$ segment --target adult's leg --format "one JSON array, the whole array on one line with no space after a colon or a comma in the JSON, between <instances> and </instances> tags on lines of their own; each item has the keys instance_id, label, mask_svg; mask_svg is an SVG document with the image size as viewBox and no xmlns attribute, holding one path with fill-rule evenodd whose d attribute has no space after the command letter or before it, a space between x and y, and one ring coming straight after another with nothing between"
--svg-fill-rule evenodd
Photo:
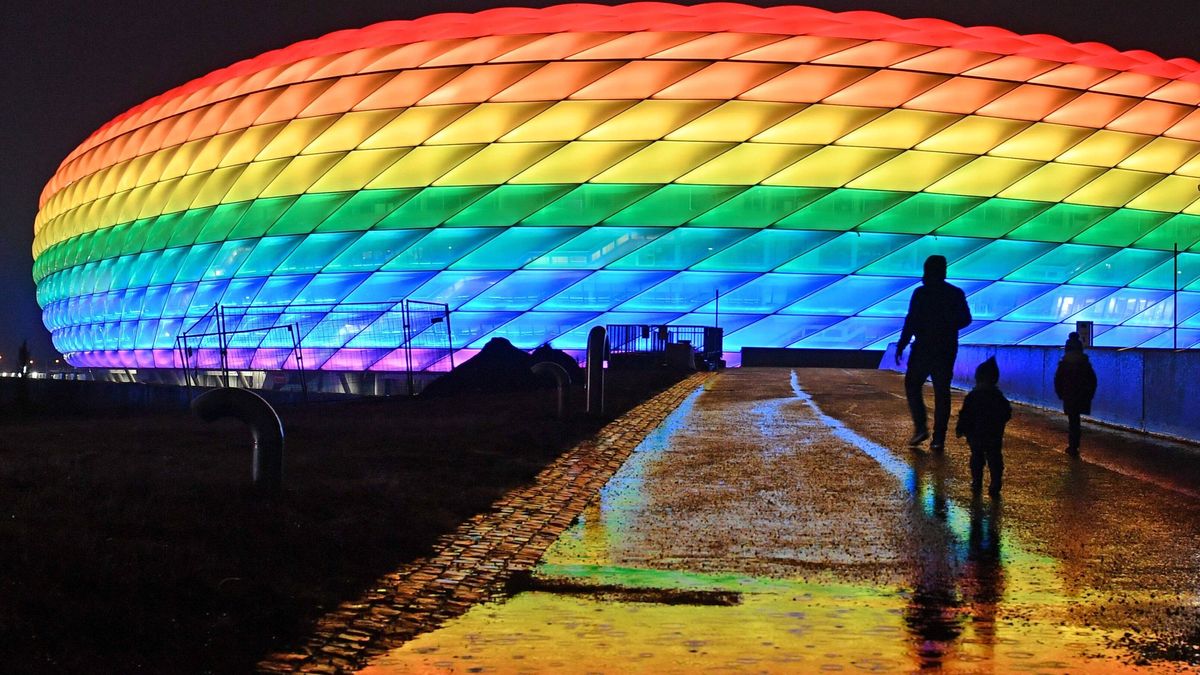
<instances>
[{"instance_id":1,"label":"adult's leg","mask_svg":"<svg viewBox=\"0 0 1200 675\"><path fill-rule=\"evenodd\" d=\"M929 360L914 349L910 356L905 376L905 388L906 396L915 432L926 432L928 425L926 408L923 395L923 385L930 375Z\"/></svg>"},{"instance_id":2,"label":"adult's leg","mask_svg":"<svg viewBox=\"0 0 1200 675\"><path fill-rule=\"evenodd\" d=\"M1068 452L1077 452L1080 445L1081 437L1081 417L1079 413L1068 413Z\"/></svg>"},{"instance_id":3,"label":"adult's leg","mask_svg":"<svg viewBox=\"0 0 1200 675\"><path fill-rule=\"evenodd\" d=\"M931 446L939 447L944 446L945 439L951 411L951 398L950 389L956 352L952 352L948 354L940 354L934 359L930 369L933 383L935 404L934 415L934 428Z\"/></svg>"}]
</instances>

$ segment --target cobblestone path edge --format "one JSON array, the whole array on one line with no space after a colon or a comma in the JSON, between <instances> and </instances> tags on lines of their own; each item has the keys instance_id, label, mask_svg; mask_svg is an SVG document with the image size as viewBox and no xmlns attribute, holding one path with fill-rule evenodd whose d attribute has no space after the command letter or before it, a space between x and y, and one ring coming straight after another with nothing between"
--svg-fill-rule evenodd
<instances>
[{"instance_id":1,"label":"cobblestone path edge","mask_svg":"<svg viewBox=\"0 0 1200 675\"><path fill-rule=\"evenodd\" d=\"M358 669L371 659L466 612L473 604L502 596L506 582L516 574L530 571L545 551L587 506L638 445L654 429L707 379L711 373L698 373L670 387L602 428L595 436L576 445L540 472L531 484L508 493L485 512L475 516L438 540L430 557L418 559L379 579L371 590L355 601L345 602L318 621L311 636L292 651L272 653L258 664L258 672L344 673Z\"/></svg>"}]
</instances>

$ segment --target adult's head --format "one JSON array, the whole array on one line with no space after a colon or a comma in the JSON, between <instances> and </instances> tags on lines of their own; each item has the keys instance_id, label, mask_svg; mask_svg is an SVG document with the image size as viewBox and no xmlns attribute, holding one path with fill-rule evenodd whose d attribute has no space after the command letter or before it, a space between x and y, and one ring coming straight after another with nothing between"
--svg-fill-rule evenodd
<instances>
[{"instance_id":1,"label":"adult's head","mask_svg":"<svg viewBox=\"0 0 1200 675\"><path fill-rule=\"evenodd\" d=\"M1065 351L1076 351L1083 352L1083 344L1078 333L1076 332L1071 332L1065 344Z\"/></svg>"},{"instance_id":2,"label":"adult's head","mask_svg":"<svg viewBox=\"0 0 1200 675\"><path fill-rule=\"evenodd\" d=\"M924 264L923 281L927 283L932 282L945 281L947 274L947 261L945 257L941 255L931 255L925 260Z\"/></svg>"}]
</instances>

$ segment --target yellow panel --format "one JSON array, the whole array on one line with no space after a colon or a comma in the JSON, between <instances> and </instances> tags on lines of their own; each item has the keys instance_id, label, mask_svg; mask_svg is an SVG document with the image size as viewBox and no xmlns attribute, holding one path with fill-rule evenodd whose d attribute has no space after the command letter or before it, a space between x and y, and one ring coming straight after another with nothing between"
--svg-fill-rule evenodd
<instances>
[{"instance_id":1,"label":"yellow panel","mask_svg":"<svg viewBox=\"0 0 1200 675\"><path fill-rule=\"evenodd\" d=\"M201 153L205 146L207 140L201 139L187 142L175 149L170 160L163 169L162 177L165 179L183 176Z\"/></svg>"},{"instance_id":2,"label":"yellow panel","mask_svg":"<svg viewBox=\"0 0 1200 675\"><path fill-rule=\"evenodd\" d=\"M220 160L218 166L224 167L251 162L257 156L276 134L282 130L286 123L281 122L251 127L243 132Z\"/></svg>"},{"instance_id":3,"label":"yellow panel","mask_svg":"<svg viewBox=\"0 0 1200 675\"><path fill-rule=\"evenodd\" d=\"M854 129L885 113L883 109L816 104L812 105L789 118L753 137L754 142L768 142L823 145L832 143Z\"/></svg>"},{"instance_id":4,"label":"yellow panel","mask_svg":"<svg viewBox=\"0 0 1200 675\"><path fill-rule=\"evenodd\" d=\"M1200 155L1183 164L1175 173L1181 174L1187 176L1200 177Z\"/></svg>"},{"instance_id":5,"label":"yellow panel","mask_svg":"<svg viewBox=\"0 0 1200 675\"><path fill-rule=\"evenodd\" d=\"M1059 156L1057 161L1071 163L1107 167L1115 166L1151 140L1151 136L1106 130L1100 130Z\"/></svg>"},{"instance_id":6,"label":"yellow panel","mask_svg":"<svg viewBox=\"0 0 1200 675\"><path fill-rule=\"evenodd\" d=\"M408 108L377 132L362 143L360 148L367 149L414 146L423 143L432 135L474 107L469 104L448 105Z\"/></svg>"},{"instance_id":7,"label":"yellow panel","mask_svg":"<svg viewBox=\"0 0 1200 675\"><path fill-rule=\"evenodd\" d=\"M1200 143L1172 138L1159 137L1144 146L1118 165L1120 168L1165 173L1172 173L1178 169L1191 158L1200 153Z\"/></svg>"},{"instance_id":8,"label":"yellow panel","mask_svg":"<svg viewBox=\"0 0 1200 675\"><path fill-rule=\"evenodd\" d=\"M955 152L982 155L1031 124L1025 121L977 116L968 116L917 145L915 149L932 151Z\"/></svg>"},{"instance_id":9,"label":"yellow panel","mask_svg":"<svg viewBox=\"0 0 1200 675\"><path fill-rule=\"evenodd\" d=\"M115 188L115 192L122 192L135 187L137 178L150 160L151 155L142 155L130 161L121 171Z\"/></svg>"},{"instance_id":10,"label":"yellow panel","mask_svg":"<svg viewBox=\"0 0 1200 675\"><path fill-rule=\"evenodd\" d=\"M298 154L323 132L331 127L338 119L338 115L327 115L323 116L291 120L265 145L255 157L257 161L287 157L292 157Z\"/></svg>"},{"instance_id":11,"label":"yellow panel","mask_svg":"<svg viewBox=\"0 0 1200 675\"><path fill-rule=\"evenodd\" d=\"M242 134L244 130L236 130L198 141L202 146L194 161L187 169L186 173L195 173L209 171L218 167L219 163L235 144Z\"/></svg>"},{"instance_id":12,"label":"yellow panel","mask_svg":"<svg viewBox=\"0 0 1200 675\"><path fill-rule=\"evenodd\" d=\"M960 115L910 110L892 110L881 117L872 121L840 138L836 144L871 147L910 148L962 118Z\"/></svg>"},{"instance_id":13,"label":"yellow panel","mask_svg":"<svg viewBox=\"0 0 1200 675\"><path fill-rule=\"evenodd\" d=\"M212 171L198 193L190 208L198 208L215 205L221 203L221 199L245 169L247 165L238 165L236 166L223 167Z\"/></svg>"},{"instance_id":14,"label":"yellow panel","mask_svg":"<svg viewBox=\"0 0 1200 675\"><path fill-rule=\"evenodd\" d=\"M739 185L750 185L755 184L771 176L817 150L821 146L809 145L742 143L678 179L679 183Z\"/></svg>"},{"instance_id":15,"label":"yellow panel","mask_svg":"<svg viewBox=\"0 0 1200 675\"><path fill-rule=\"evenodd\" d=\"M594 176L648 145L647 141L577 141L569 143L514 177L510 182L534 184L539 183L582 183L591 180Z\"/></svg>"},{"instance_id":16,"label":"yellow panel","mask_svg":"<svg viewBox=\"0 0 1200 675\"><path fill-rule=\"evenodd\" d=\"M313 154L352 150L398 115L396 110L377 110L373 111L349 112L342 116L333 125L305 147L302 154Z\"/></svg>"},{"instance_id":17,"label":"yellow panel","mask_svg":"<svg viewBox=\"0 0 1200 675\"><path fill-rule=\"evenodd\" d=\"M501 141L532 141L573 140L616 114L633 106L636 102L625 100L614 101L594 100L584 101L561 101L503 136Z\"/></svg>"},{"instance_id":18,"label":"yellow panel","mask_svg":"<svg viewBox=\"0 0 1200 675\"><path fill-rule=\"evenodd\" d=\"M1158 183L1139 195L1127 204L1128 208L1176 212L1180 211L1200 197L1200 180L1188 177L1171 175L1166 177Z\"/></svg>"},{"instance_id":19,"label":"yellow panel","mask_svg":"<svg viewBox=\"0 0 1200 675\"><path fill-rule=\"evenodd\" d=\"M872 170L847 184L851 188L916 192L921 191L972 160L975 156L916 151L910 150Z\"/></svg>"},{"instance_id":20,"label":"yellow panel","mask_svg":"<svg viewBox=\"0 0 1200 675\"><path fill-rule=\"evenodd\" d=\"M125 222L135 220L151 190L153 186L142 186L129 191L116 220L106 221L106 224L111 224L117 222Z\"/></svg>"},{"instance_id":21,"label":"yellow panel","mask_svg":"<svg viewBox=\"0 0 1200 675\"><path fill-rule=\"evenodd\" d=\"M667 135L665 140L698 141L720 141L739 142L744 141L796 113L806 106L799 104L732 100L724 103Z\"/></svg>"},{"instance_id":22,"label":"yellow panel","mask_svg":"<svg viewBox=\"0 0 1200 675\"><path fill-rule=\"evenodd\" d=\"M1093 129L1046 123L1036 123L993 149L989 154L996 156L1045 161L1052 160L1066 150L1093 133Z\"/></svg>"},{"instance_id":23,"label":"yellow panel","mask_svg":"<svg viewBox=\"0 0 1200 675\"><path fill-rule=\"evenodd\" d=\"M472 144L457 146L424 146L416 147L367 185L368 189L382 188L425 187L485 146Z\"/></svg>"},{"instance_id":24,"label":"yellow panel","mask_svg":"<svg viewBox=\"0 0 1200 675\"><path fill-rule=\"evenodd\" d=\"M762 182L768 185L808 186L817 187L839 187L899 154L898 150L841 146L828 146L821 149Z\"/></svg>"},{"instance_id":25,"label":"yellow panel","mask_svg":"<svg viewBox=\"0 0 1200 675\"><path fill-rule=\"evenodd\" d=\"M362 150L349 152L337 165L330 169L306 191L317 192L355 191L361 189L393 163L410 151L406 149L382 149L380 150Z\"/></svg>"},{"instance_id":26,"label":"yellow panel","mask_svg":"<svg viewBox=\"0 0 1200 675\"><path fill-rule=\"evenodd\" d=\"M130 162L126 161L105 169L103 179L99 184L96 190L96 196L110 195L116 193L123 173Z\"/></svg>"},{"instance_id":27,"label":"yellow panel","mask_svg":"<svg viewBox=\"0 0 1200 675\"><path fill-rule=\"evenodd\" d=\"M1187 208L1183 209L1182 213L1193 215L1200 215L1200 199L1198 199L1189 206Z\"/></svg>"},{"instance_id":28,"label":"yellow panel","mask_svg":"<svg viewBox=\"0 0 1200 675\"><path fill-rule=\"evenodd\" d=\"M655 140L661 138L704 113L716 107L719 103L712 101L663 100L646 100L637 104L581 136L581 140Z\"/></svg>"},{"instance_id":29,"label":"yellow panel","mask_svg":"<svg viewBox=\"0 0 1200 675\"><path fill-rule=\"evenodd\" d=\"M251 163L240 176L221 200L223 202L234 202L254 199L259 197L265 187L284 171L293 160L289 158L277 159Z\"/></svg>"},{"instance_id":30,"label":"yellow panel","mask_svg":"<svg viewBox=\"0 0 1200 675\"><path fill-rule=\"evenodd\" d=\"M993 196L1043 165L1035 161L988 157L979 157L962 168L930 186L926 191L936 193L971 196Z\"/></svg>"},{"instance_id":31,"label":"yellow panel","mask_svg":"<svg viewBox=\"0 0 1200 675\"><path fill-rule=\"evenodd\" d=\"M1116 169L1112 169L1070 195L1065 201L1071 203L1112 207L1122 207L1133 198L1164 178L1162 174Z\"/></svg>"},{"instance_id":32,"label":"yellow panel","mask_svg":"<svg viewBox=\"0 0 1200 675\"><path fill-rule=\"evenodd\" d=\"M174 190L180 179L176 178L160 182L152 185L150 191L146 197L142 206L136 218L144 218L161 214L170 196Z\"/></svg>"},{"instance_id":33,"label":"yellow panel","mask_svg":"<svg viewBox=\"0 0 1200 675\"><path fill-rule=\"evenodd\" d=\"M1102 168L1066 164L1052 163L1044 165L999 194L1003 198L1058 202L1104 172Z\"/></svg>"},{"instance_id":34,"label":"yellow panel","mask_svg":"<svg viewBox=\"0 0 1200 675\"><path fill-rule=\"evenodd\" d=\"M545 142L543 143L500 143L487 145L483 149L452 169L432 184L436 185L482 185L503 183L562 146L562 142Z\"/></svg>"},{"instance_id":35,"label":"yellow panel","mask_svg":"<svg viewBox=\"0 0 1200 675\"><path fill-rule=\"evenodd\" d=\"M597 176L593 182L614 183L667 183L727 150L733 146L728 143L715 143L668 141L658 141L640 151Z\"/></svg>"},{"instance_id":36,"label":"yellow panel","mask_svg":"<svg viewBox=\"0 0 1200 675\"><path fill-rule=\"evenodd\" d=\"M301 194L307 191L309 187L342 158L347 153L329 153L317 155L306 155L293 158L287 166L258 196L265 198L270 197Z\"/></svg>"},{"instance_id":37,"label":"yellow panel","mask_svg":"<svg viewBox=\"0 0 1200 675\"><path fill-rule=\"evenodd\" d=\"M484 103L477 106L428 138L425 143L432 145L443 144L488 143L496 140L517 126L551 106L551 102L529 102L509 103Z\"/></svg>"},{"instance_id":38,"label":"yellow panel","mask_svg":"<svg viewBox=\"0 0 1200 675\"><path fill-rule=\"evenodd\" d=\"M177 185L175 190L170 196L164 206L164 213L168 213L185 210L193 203L201 190L207 182L211 172L204 172L196 174L190 174L182 178Z\"/></svg>"},{"instance_id":39,"label":"yellow panel","mask_svg":"<svg viewBox=\"0 0 1200 675\"><path fill-rule=\"evenodd\" d=\"M157 151L151 154L150 159L145 165L137 180L137 185L144 185L154 183L160 180L164 169L171 156L175 150L173 148Z\"/></svg>"}]
</instances>

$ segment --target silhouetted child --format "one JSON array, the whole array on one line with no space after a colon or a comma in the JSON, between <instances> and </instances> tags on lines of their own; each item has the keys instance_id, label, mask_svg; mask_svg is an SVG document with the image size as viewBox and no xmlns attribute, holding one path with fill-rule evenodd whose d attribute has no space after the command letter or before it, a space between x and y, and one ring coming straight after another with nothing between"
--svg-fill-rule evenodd
<instances>
[{"instance_id":1,"label":"silhouetted child","mask_svg":"<svg viewBox=\"0 0 1200 675\"><path fill-rule=\"evenodd\" d=\"M1081 436L1081 415L1091 413L1091 405L1097 386L1097 377L1084 350L1078 333L1071 332L1066 342L1065 352L1056 369L1054 386L1056 394L1063 402L1063 409L1068 418L1068 445L1066 452L1071 455L1078 455Z\"/></svg>"},{"instance_id":2,"label":"silhouetted child","mask_svg":"<svg viewBox=\"0 0 1200 675\"><path fill-rule=\"evenodd\" d=\"M984 465L990 469L989 493L996 497L1001 491L1003 469L1002 446L1005 426L1011 418L1011 405L997 386L1000 372L995 358L991 357L977 367L975 372L976 386L966 397L959 413L956 431L958 437L965 436L971 451L970 464L973 492L978 493L982 488Z\"/></svg>"}]
</instances>

